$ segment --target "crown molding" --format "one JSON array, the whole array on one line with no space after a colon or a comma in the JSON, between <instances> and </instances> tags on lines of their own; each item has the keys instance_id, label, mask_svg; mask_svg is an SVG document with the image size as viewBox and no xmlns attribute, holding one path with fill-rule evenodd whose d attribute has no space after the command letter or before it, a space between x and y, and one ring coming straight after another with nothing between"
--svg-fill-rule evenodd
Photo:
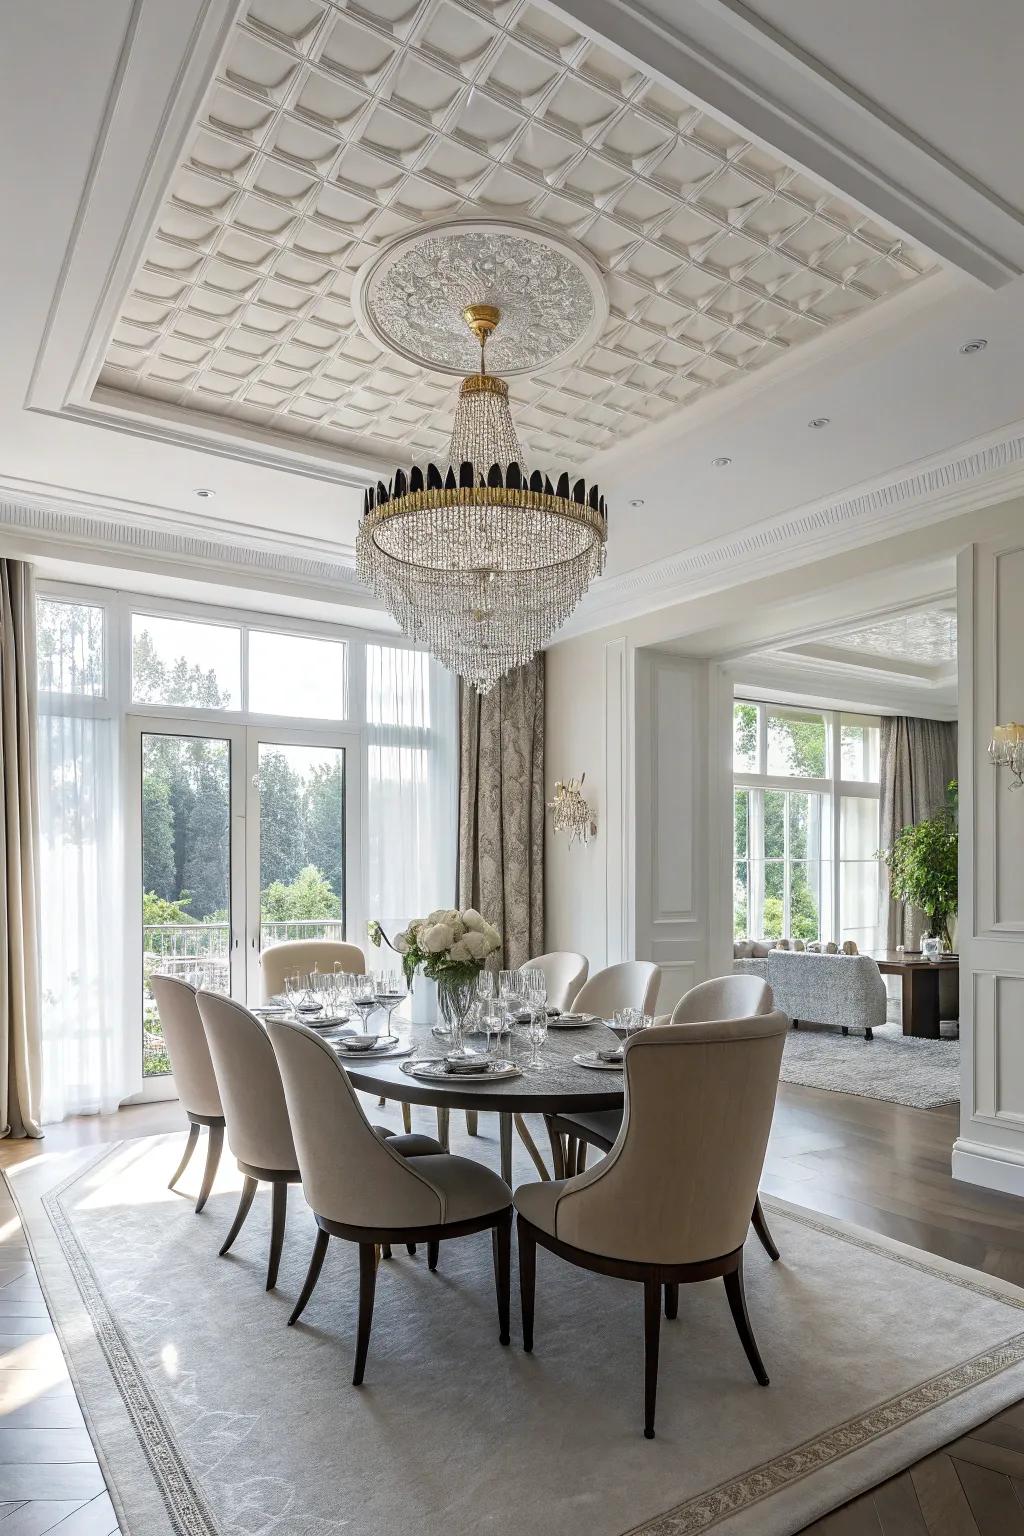
<instances>
[{"instance_id":1,"label":"crown molding","mask_svg":"<svg viewBox=\"0 0 1024 1536\"><path fill-rule=\"evenodd\" d=\"M1024 490L1024 422L1018 422L985 437L907 467L895 476L865 482L836 497L826 498L753 525L743 531L598 582L558 638L568 638L718 590L848 550L883 536L887 538L972 511Z\"/></svg>"}]
</instances>

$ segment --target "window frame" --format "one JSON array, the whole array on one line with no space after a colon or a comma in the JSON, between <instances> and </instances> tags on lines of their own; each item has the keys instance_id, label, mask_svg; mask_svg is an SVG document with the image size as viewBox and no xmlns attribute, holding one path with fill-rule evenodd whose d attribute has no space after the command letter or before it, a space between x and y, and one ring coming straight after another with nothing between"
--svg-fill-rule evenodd
<instances>
[{"instance_id":1,"label":"window frame","mask_svg":"<svg viewBox=\"0 0 1024 1536\"><path fill-rule=\"evenodd\" d=\"M841 885L842 865L867 861L840 858L842 798L864 798L880 802L880 780L849 780L842 777L842 724L844 717L863 725L880 726L880 717L847 710L788 705L778 701L750 698L736 693L733 700L734 719L737 705L757 709L758 761L766 771L750 772L733 768L733 790L748 790L747 881L747 923L748 937L763 938L764 879L753 879L753 866L764 866L764 791L769 790L822 795L822 810L829 820L829 849L822 848L822 859L830 858L830 906L827 917L835 936L842 934ZM828 774L823 777L771 774L767 772L767 723L769 714L789 710L824 717ZM787 800L785 822L785 864L783 937L790 933L791 867L789 856L789 804ZM733 851L733 922L735 926L735 868L738 861ZM824 930L827 914L821 909L819 923Z\"/></svg>"}]
</instances>

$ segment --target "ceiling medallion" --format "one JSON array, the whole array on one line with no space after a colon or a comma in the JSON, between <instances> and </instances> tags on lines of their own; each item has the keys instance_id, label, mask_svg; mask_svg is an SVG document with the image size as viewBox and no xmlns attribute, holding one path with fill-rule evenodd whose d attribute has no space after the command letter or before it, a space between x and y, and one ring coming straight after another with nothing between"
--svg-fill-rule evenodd
<instances>
[{"instance_id":1,"label":"ceiling medallion","mask_svg":"<svg viewBox=\"0 0 1024 1536\"><path fill-rule=\"evenodd\" d=\"M401 237L369 260L357 275L352 296L353 310L363 331L380 346L435 373L464 375L477 365L475 343L462 318L466 306L483 304L500 307L502 322L489 351L492 367L503 377L528 374L570 363L596 342L608 317L608 303L599 267L585 249L544 229L497 220L451 222Z\"/></svg>"},{"instance_id":2,"label":"ceiling medallion","mask_svg":"<svg viewBox=\"0 0 1024 1536\"><path fill-rule=\"evenodd\" d=\"M492 284L483 286L488 298L464 304L459 322L479 346L479 371L462 378L447 464L396 470L390 482L367 490L356 546L359 574L375 590L407 636L426 645L439 661L484 693L512 668L528 663L575 608L593 579L603 568L607 535L606 506L597 489L562 472L554 483L538 470L528 473L511 414L505 380L486 372L485 347L504 317ZM452 308L451 293L438 289L435 300L438 311Z\"/></svg>"}]
</instances>

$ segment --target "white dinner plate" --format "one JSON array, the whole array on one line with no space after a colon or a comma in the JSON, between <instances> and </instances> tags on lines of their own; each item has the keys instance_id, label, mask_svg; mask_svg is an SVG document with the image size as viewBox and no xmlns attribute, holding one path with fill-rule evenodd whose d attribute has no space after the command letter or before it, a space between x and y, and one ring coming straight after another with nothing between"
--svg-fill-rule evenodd
<instances>
[{"instance_id":1,"label":"white dinner plate","mask_svg":"<svg viewBox=\"0 0 1024 1536\"><path fill-rule=\"evenodd\" d=\"M512 1062L504 1062L489 1071L469 1073L463 1072L453 1073L446 1070L442 1060L431 1061L403 1062L401 1068L404 1073L428 1081L450 1084L466 1082L473 1083L502 1081L521 1075L521 1069Z\"/></svg>"},{"instance_id":2,"label":"white dinner plate","mask_svg":"<svg viewBox=\"0 0 1024 1536\"><path fill-rule=\"evenodd\" d=\"M573 1059L574 1064L590 1069L623 1072L623 1062L606 1062L601 1060L595 1052L574 1054Z\"/></svg>"},{"instance_id":3,"label":"white dinner plate","mask_svg":"<svg viewBox=\"0 0 1024 1536\"><path fill-rule=\"evenodd\" d=\"M409 1056L413 1049L411 1044L402 1045L401 1041L397 1040L387 1046L377 1046L369 1050L354 1051L345 1049L344 1040L328 1041L339 1057L346 1062L354 1062L384 1058L397 1059Z\"/></svg>"},{"instance_id":4,"label":"white dinner plate","mask_svg":"<svg viewBox=\"0 0 1024 1536\"><path fill-rule=\"evenodd\" d=\"M588 1027L600 1021L597 1015L565 1013L548 1019L548 1029L575 1029Z\"/></svg>"}]
</instances>

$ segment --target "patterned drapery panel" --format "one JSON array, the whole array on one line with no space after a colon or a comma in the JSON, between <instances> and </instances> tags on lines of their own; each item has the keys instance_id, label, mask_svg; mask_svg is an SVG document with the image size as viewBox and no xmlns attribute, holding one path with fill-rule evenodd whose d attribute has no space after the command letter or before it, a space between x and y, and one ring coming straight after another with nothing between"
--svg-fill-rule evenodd
<instances>
[{"instance_id":1,"label":"patterned drapery panel","mask_svg":"<svg viewBox=\"0 0 1024 1536\"><path fill-rule=\"evenodd\" d=\"M947 787L957 775L957 723L909 717L881 717L880 837L882 850L888 849L901 829L933 816L946 803ZM892 950L900 944L916 949L922 936L924 919L920 911L888 898L887 880L883 880L883 915L887 949Z\"/></svg>"},{"instance_id":2,"label":"patterned drapery panel","mask_svg":"<svg viewBox=\"0 0 1024 1536\"><path fill-rule=\"evenodd\" d=\"M544 742L545 659L539 652L531 663L506 674L486 696L460 684L461 750L459 812L459 906L474 906L499 929L504 939L500 966L513 969L543 950Z\"/></svg>"}]
</instances>

